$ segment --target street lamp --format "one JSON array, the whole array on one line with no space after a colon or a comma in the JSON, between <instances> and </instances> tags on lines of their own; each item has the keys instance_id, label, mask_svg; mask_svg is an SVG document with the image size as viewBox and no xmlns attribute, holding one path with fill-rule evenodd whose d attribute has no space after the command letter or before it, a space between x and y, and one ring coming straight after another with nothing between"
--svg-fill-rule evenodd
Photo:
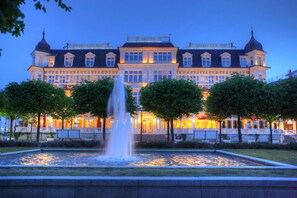
<instances>
[{"instance_id":1,"label":"street lamp","mask_svg":"<svg viewBox=\"0 0 297 198\"><path fill-rule=\"evenodd\" d=\"M139 107L140 113L141 111L140 120L140 142L142 142L142 135L143 131L142 122L142 114L143 108L141 104Z\"/></svg>"}]
</instances>

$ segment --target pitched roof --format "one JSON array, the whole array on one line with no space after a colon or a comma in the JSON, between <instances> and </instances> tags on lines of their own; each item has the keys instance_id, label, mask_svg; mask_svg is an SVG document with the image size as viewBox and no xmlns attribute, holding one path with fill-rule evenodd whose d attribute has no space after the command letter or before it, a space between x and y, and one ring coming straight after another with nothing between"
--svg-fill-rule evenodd
<instances>
[{"instance_id":1,"label":"pitched roof","mask_svg":"<svg viewBox=\"0 0 297 198\"><path fill-rule=\"evenodd\" d=\"M192 67L196 68L197 67L202 67L201 56L202 54L206 52L210 54L211 54L211 66L209 67L223 67L221 61L221 56L219 56L225 52L229 53L231 56L231 68L234 67L240 67L240 65L239 56L244 55L246 55L245 54L244 50L232 49L233 50L223 49L215 49L211 50L205 49L181 49L183 50L178 50L177 57L177 62L179 63L179 67L184 67L183 62L183 57L182 55L187 52L191 53L193 55L192 60L193 60Z\"/></svg>"},{"instance_id":2,"label":"pitched roof","mask_svg":"<svg viewBox=\"0 0 297 198\"><path fill-rule=\"evenodd\" d=\"M64 55L68 53L70 53L74 55L73 63L72 68L85 68L85 55L89 52L95 54L95 62L93 67L96 68L106 68L106 55L110 52L116 54L115 62L119 63L120 58L119 51L115 49L92 49L88 50L88 49L73 50L69 50L65 49L66 50L51 50L51 54L56 57L55 58L55 63L54 67L57 68L64 68ZM115 66L113 67L117 67L116 63Z\"/></svg>"}]
</instances>

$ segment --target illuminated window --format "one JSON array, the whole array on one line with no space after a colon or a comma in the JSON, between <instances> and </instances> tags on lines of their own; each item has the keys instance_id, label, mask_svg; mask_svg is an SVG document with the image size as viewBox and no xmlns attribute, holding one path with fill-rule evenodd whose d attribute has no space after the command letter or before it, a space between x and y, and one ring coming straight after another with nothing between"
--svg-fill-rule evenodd
<instances>
[{"instance_id":1,"label":"illuminated window","mask_svg":"<svg viewBox=\"0 0 297 198\"><path fill-rule=\"evenodd\" d=\"M125 52L125 62L142 62L143 56L142 52Z\"/></svg>"},{"instance_id":2,"label":"illuminated window","mask_svg":"<svg viewBox=\"0 0 297 198\"><path fill-rule=\"evenodd\" d=\"M154 62L172 62L172 56L171 52L154 52Z\"/></svg>"},{"instance_id":3,"label":"illuminated window","mask_svg":"<svg viewBox=\"0 0 297 198\"><path fill-rule=\"evenodd\" d=\"M168 79L172 79L172 71L154 71L154 82L162 81L162 80L166 78Z\"/></svg>"},{"instance_id":4,"label":"illuminated window","mask_svg":"<svg viewBox=\"0 0 297 198\"><path fill-rule=\"evenodd\" d=\"M124 82L142 82L142 71L125 71L124 74Z\"/></svg>"},{"instance_id":5,"label":"illuminated window","mask_svg":"<svg viewBox=\"0 0 297 198\"><path fill-rule=\"evenodd\" d=\"M55 63L55 59L52 55L51 57L50 55L48 65L49 67L53 67Z\"/></svg>"},{"instance_id":6,"label":"illuminated window","mask_svg":"<svg viewBox=\"0 0 297 198\"><path fill-rule=\"evenodd\" d=\"M256 65L263 65L262 57L258 56L256 58Z\"/></svg>"}]
</instances>

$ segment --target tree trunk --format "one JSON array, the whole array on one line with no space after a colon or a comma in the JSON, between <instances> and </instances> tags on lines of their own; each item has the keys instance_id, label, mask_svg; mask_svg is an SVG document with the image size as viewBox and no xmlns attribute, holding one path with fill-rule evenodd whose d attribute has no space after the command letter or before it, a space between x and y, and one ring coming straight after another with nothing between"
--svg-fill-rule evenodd
<instances>
[{"instance_id":1,"label":"tree trunk","mask_svg":"<svg viewBox=\"0 0 297 198\"><path fill-rule=\"evenodd\" d=\"M170 126L170 121L168 119L167 124L167 139L168 143L170 140L170 136L169 132L170 128L169 130Z\"/></svg>"},{"instance_id":2,"label":"tree trunk","mask_svg":"<svg viewBox=\"0 0 297 198\"><path fill-rule=\"evenodd\" d=\"M222 142L221 139L222 139L221 128L222 126L221 125L222 121L219 121L219 138L220 144Z\"/></svg>"},{"instance_id":3,"label":"tree trunk","mask_svg":"<svg viewBox=\"0 0 297 198\"><path fill-rule=\"evenodd\" d=\"M268 121L269 125L270 132L270 136L269 138L271 145L272 143L272 139L273 141L272 134L272 122L270 121Z\"/></svg>"},{"instance_id":4,"label":"tree trunk","mask_svg":"<svg viewBox=\"0 0 297 198\"><path fill-rule=\"evenodd\" d=\"M170 120L171 130L171 141L174 142L174 132L173 119Z\"/></svg>"},{"instance_id":5,"label":"tree trunk","mask_svg":"<svg viewBox=\"0 0 297 198\"><path fill-rule=\"evenodd\" d=\"M240 120L240 116L238 114L238 139L239 143L242 143L242 139L241 128Z\"/></svg>"},{"instance_id":6,"label":"tree trunk","mask_svg":"<svg viewBox=\"0 0 297 198\"><path fill-rule=\"evenodd\" d=\"M73 120L72 117L70 121L72 122L70 122L71 126L70 124L71 131L73 127Z\"/></svg>"},{"instance_id":7,"label":"tree trunk","mask_svg":"<svg viewBox=\"0 0 297 198\"><path fill-rule=\"evenodd\" d=\"M41 113L37 113L38 118L37 119L37 135L36 139L37 143L39 143L40 129L40 119Z\"/></svg>"},{"instance_id":8,"label":"tree trunk","mask_svg":"<svg viewBox=\"0 0 297 198\"><path fill-rule=\"evenodd\" d=\"M10 135L9 139L11 142L12 136L13 128L12 130L13 124L13 119L14 121L13 116L10 116Z\"/></svg>"},{"instance_id":9,"label":"tree trunk","mask_svg":"<svg viewBox=\"0 0 297 198\"><path fill-rule=\"evenodd\" d=\"M62 131L64 128L64 118L62 118Z\"/></svg>"},{"instance_id":10,"label":"tree trunk","mask_svg":"<svg viewBox=\"0 0 297 198\"><path fill-rule=\"evenodd\" d=\"M103 140L105 143L106 137L106 117L103 117Z\"/></svg>"}]
</instances>

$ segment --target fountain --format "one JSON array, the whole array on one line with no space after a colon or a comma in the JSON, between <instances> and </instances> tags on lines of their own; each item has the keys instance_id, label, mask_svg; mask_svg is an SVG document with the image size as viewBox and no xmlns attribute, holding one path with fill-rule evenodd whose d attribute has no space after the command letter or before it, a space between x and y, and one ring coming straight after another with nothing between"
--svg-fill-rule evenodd
<instances>
[{"instance_id":1,"label":"fountain","mask_svg":"<svg viewBox=\"0 0 297 198\"><path fill-rule=\"evenodd\" d=\"M115 81L114 87L109 99L107 111L109 115L113 115L113 119L114 119L109 139L106 153L106 157L113 159L117 159L121 160L130 158L132 154L132 130L130 113L126 112L126 92L123 81L122 77L119 75Z\"/></svg>"}]
</instances>

